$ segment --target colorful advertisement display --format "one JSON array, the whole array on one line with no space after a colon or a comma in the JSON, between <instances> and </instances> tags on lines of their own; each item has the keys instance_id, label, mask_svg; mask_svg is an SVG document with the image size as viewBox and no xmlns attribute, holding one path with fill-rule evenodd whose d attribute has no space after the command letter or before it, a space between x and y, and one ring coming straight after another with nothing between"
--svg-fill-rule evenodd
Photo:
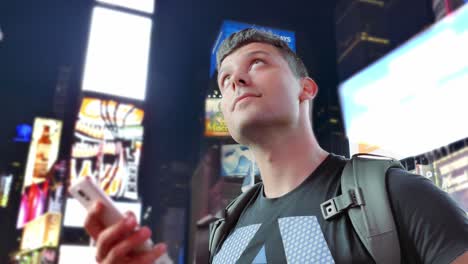
<instances>
[{"instance_id":1,"label":"colorful advertisement display","mask_svg":"<svg viewBox=\"0 0 468 264\"><path fill-rule=\"evenodd\" d=\"M240 31L247 28L255 28L264 31L269 32L277 36L287 43L290 48L294 51L296 50L295 43L296 42L295 37L295 33L291 31L277 29L250 24L232 21L226 20L228 21L224 21L222 25L216 41L212 50L211 56L210 75L210 79L216 71L216 54L222 42L233 33Z\"/></svg>"},{"instance_id":2,"label":"colorful advertisement display","mask_svg":"<svg viewBox=\"0 0 468 264\"><path fill-rule=\"evenodd\" d=\"M446 191L461 205L464 210L468 212L468 146L462 149L453 153L446 157L441 159L434 162L434 166L436 170L437 176L439 178L439 182L441 182L441 188Z\"/></svg>"},{"instance_id":3,"label":"colorful advertisement display","mask_svg":"<svg viewBox=\"0 0 468 264\"><path fill-rule=\"evenodd\" d=\"M225 137L230 136L229 132L222 113L220 108L221 98L210 98L205 100L205 136L210 137Z\"/></svg>"},{"instance_id":4,"label":"colorful advertisement display","mask_svg":"<svg viewBox=\"0 0 468 264\"><path fill-rule=\"evenodd\" d=\"M34 183L30 186L26 187L21 197L18 217L17 222L17 227L18 229L22 228L29 222L35 219L45 213L47 208L47 202L49 189L49 185L48 180L40 183Z\"/></svg>"},{"instance_id":5,"label":"colorful advertisement display","mask_svg":"<svg viewBox=\"0 0 468 264\"><path fill-rule=\"evenodd\" d=\"M58 155L62 126L62 122L58 120L41 118L36 118L34 122L32 138L31 140L25 172L23 188L32 184L43 182L46 178L47 173L56 160Z\"/></svg>"},{"instance_id":6,"label":"colorful advertisement display","mask_svg":"<svg viewBox=\"0 0 468 264\"><path fill-rule=\"evenodd\" d=\"M16 256L15 260L18 261L13 263L27 264L53 264L57 263L57 250L52 248L40 248L42 249L32 251L20 252L19 251L17 255Z\"/></svg>"},{"instance_id":7,"label":"colorful advertisement display","mask_svg":"<svg viewBox=\"0 0 468 264\"><path fill-rule=\"evenodd\" d=\"M60 233L61 219L61 214L57 213L47 213L26 224L24 229L20 246L20 250L33 250L38 249L44 247L58 247L59 237Z\"/></svg>"},{"instance_id":8,"label":"colorful advertisement display","mask_svg":"<svg viewBox=\"0 0 468 264\"><path fill-rule=\"evenodd\" d=\"M255 162L254 156L248 147L242 145L236 144L232 144L228 145L223 145L221 149L221 176L237 177L241 177L255 175L260 175L259 169Z\"/></svg>"},{"instance_id":9,"label":"colorful advertisement display","mask_svg":"<svg viewBox=\"0 0 468 264\"><path fill-rule=\"evenodd\" d=\"M137 183L138 171L143 140L143 123L144 111L134 105L113 100L108 100L86 97L82 101L75 129L70 168L71 184L80 177L91 176L108 195L114 198L138 199Z\"/></svg>"},{"instance_id":10,"label":"colorful advertisement display","mask_svg":"<svg viewBox=\"0 0 468 264\"><path fill-rule=\"evenodd\" d=\"M6 175L8 176L4 176L0 177L0 207L6 208L8 206L9 196L13 179L13 175Z\"/></svg>"},{"instance_id":11,"label":"colorful advertisement display","mask_svg":"<svg viewBox=\"0 0 468 264\"><path fill-rule=\"evenodd\" d=\"M468 129L466 99L468 95L467 83L468 79L468 26L468 6L465 5L429 28L340 85L339 92L346 131L350 143L366 142L368 144L379 146L384 152L397 154L392 156L399 159L418 155L467 137Z\"/></svg>"}]
</instances>

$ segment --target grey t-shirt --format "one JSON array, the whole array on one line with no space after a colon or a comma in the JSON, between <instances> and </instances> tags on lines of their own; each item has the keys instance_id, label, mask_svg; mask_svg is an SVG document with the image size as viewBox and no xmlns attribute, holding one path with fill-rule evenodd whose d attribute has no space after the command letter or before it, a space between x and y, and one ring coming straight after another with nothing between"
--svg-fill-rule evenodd
<instances>
[{"instance_id":1,"label":"grey t-shirt","mask_svg":"<svg viewBox=\"0 0 468 264\"><path fill-rule=\"evenodd\" d=\"M259 189L243 212L239 220L213 259L213 263L369 263L374 262L355 232L347 215L343 214L330 221L323 220L320 210L320 203L341 194L340 187L340 176L346 162L344 158L331 154L326 159L305 181L292 191L279 198L269 199L264 196L263 187ZM397 225L402 253L402 263L449 263L468 249L468 221L464 211L445 193L440 190L424 177L412 174L400 169L390 169L388 177L388 189L395 219Z\"/></svg>"}]
</instances>

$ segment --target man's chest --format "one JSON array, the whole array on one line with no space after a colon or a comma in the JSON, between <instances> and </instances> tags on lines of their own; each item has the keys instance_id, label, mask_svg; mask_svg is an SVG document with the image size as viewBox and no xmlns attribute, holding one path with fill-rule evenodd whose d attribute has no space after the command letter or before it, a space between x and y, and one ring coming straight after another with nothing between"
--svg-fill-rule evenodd
<instances>
[{"instance_id":1,"label":"man's chest","mask_svg":"<svg viewBox=\"0 0 468 264\"><path fill-rule=\"evenodd\" d=\"M278 210L265 211L252 209L242 216L236 227L224 242L214 259L214 263L352 263L372 263L371 259L367 253L346 216L340 217L330 221L323 220L313 205L309 203L309 208L295 204L285 208L279 207Z\"/></svg>"}]
</instances>

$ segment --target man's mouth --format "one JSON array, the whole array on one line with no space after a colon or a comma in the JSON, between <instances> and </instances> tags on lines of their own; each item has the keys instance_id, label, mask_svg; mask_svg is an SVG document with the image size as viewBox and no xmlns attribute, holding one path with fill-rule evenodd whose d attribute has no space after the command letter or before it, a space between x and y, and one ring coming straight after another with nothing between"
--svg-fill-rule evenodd
<instances>
[{"instance_id":1,"label":"man's mouth","mask_svg":"<svg viewBox=\"0 0 468 264\"><path fill-rule=\"evenodd\" d=\"M261 94L250 93L247 93L243 94L237 97L234 101L232 105L232 107L231 111L234 111L235 108L237 103L242 100L246 98L253 97L261 97Z\"/></svg>"}]
</instances>

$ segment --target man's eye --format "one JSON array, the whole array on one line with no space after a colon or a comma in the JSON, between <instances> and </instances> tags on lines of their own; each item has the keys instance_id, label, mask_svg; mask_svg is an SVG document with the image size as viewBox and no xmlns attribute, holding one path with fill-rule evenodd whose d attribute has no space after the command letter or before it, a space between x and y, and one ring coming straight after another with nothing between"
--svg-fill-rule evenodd
<instances>
[{"instance_id":1,"label":"man's eye","mask_svg":"<svg viewBox=\"0 0 468 264\"><path fill-rule=\"evenodd\" d=\"M230 75L226 75L223 79L222 81L222 85L225 86L227 81L229 81L231 76Z\"/></svg>"},{"instance_id":2,"label":"man's eye","mask_svg":"<svg viewBox=\"0 0 468 264\"><path fill-rule=\"evenodd\" d=\"M264 61L260 59L256 59L252 61L251 66L252 67L257 65L265 63L264 62Z\"/></svg>"}]
</instances>

